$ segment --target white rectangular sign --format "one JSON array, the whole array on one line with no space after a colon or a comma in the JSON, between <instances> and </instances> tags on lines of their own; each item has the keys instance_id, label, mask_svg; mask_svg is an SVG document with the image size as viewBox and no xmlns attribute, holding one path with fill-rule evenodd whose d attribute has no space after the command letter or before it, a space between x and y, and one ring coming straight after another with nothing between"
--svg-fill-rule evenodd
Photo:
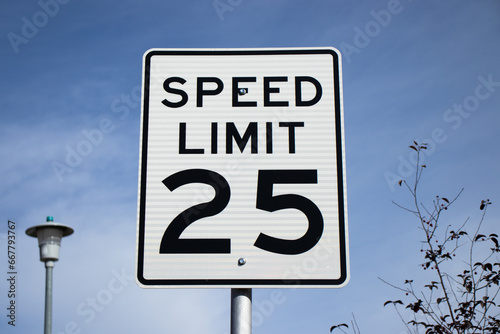
<instances>
[{"instance_id":1,"label":"white rectangular sign","mask_svg":"<svg viewBox=\"0 0 500 334\"><path fill-rule=\"evenodd\" d=\"M340 53L334 48L278 49L150 49L144 57L141 160L140 164L138 214L137 281L143 287L339 287L346 284L349 277L341 71Z\"/></svg>"}]
</instances>

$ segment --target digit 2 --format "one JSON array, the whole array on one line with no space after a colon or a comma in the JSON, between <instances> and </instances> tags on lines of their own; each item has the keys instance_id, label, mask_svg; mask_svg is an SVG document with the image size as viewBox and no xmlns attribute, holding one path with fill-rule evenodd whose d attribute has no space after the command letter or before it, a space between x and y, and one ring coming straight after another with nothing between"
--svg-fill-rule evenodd
<instances>
[{"instance_id":1,"label":"digit 2","mask_svg":"<svg viewBox=\"0 0 500 334\"><path fill-rule=\"evenodd\" d=\"M175 253L180 253L184 254L188 253L205 254L203 253L217 254L230 253L230 239L180 239L180 236L189 225L200 219L216 215L225 209L230 199L230 187L226 179L216 172L203 169L191 169L178 172L161 181L171 192L181 186L193 183L200 183L210 185L215 191L215 196L211 201L195 205L187 209L174 218L174 219L167 228L162 238L160 246L160 254Z\"/></svg>"}]
</instances>

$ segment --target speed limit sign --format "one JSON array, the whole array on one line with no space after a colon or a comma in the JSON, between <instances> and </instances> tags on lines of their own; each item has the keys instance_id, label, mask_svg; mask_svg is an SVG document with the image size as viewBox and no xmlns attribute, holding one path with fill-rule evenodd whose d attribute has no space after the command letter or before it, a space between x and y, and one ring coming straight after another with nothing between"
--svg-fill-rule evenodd
<instances>
[{"instance_id":1,"label":"speed limit sign","mask_svg":"<svg viewBox=\"0 0 500 334\"><path fill-rule=\"evenodd\" d=\"M332 48L277 49L152 49L144 54L142 124L138 208L137 281L141 287L246 287L341 287L349 278L345 175L344 140L340 52Z\"/></svg>"}]
</instances>

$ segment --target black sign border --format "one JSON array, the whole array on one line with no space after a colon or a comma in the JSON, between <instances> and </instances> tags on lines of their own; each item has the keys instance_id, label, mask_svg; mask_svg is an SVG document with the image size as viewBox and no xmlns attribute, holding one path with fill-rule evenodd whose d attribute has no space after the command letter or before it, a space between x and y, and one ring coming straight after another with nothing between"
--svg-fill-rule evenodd
<instances>
[{"instance_id":1,"label":"black sign border","mask_svg":"<svg viewBox=\"0 0 500 334\"><path fill-rule=\"evenodd\" d=\"M308 49L244 49L238 50L232 49L178 50L156 49L148 51L144 57L143 100L142 145L142 154L140 158L141 169L140 178L139 209L139 218L137 260L137 281L147 287L161 286L182 288L199 287L213 288L228 287L242 288L249 287L266 287L273 286L278 288L295 287L335 287L345 284L349 278L348 268L346 230L346 215L345 210L343 162L344 158L342 134L343 134L341 114L342 108L342 95L340 91L341 84L340 75L340 57L336 50L332 48ZM147 155L148 142L150 65L152 56L223 56L246 55L306 55L318 54L328 54L332 56L334 73L334 90L337 165L338 201L340 265L341 273L340 277L336 279L292 279L288 280L280 279L146 279L143 274L144 270L145 213L146 197Z\"/></svg>"}]
</instances>

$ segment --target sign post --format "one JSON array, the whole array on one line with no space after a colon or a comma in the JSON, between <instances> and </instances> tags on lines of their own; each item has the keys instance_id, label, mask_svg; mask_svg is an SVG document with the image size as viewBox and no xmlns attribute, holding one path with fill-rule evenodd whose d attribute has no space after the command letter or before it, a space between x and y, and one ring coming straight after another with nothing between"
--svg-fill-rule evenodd
<instances>
[{"instance_id":1,"label":"sign post","mask_svg":"<svg viewBox=\"0 0 500 334\"><path fill-rule=\"evenodd\" d=\"M251 334L252 324L252 289L238 288L231 288L231 334Z\"/></svg>"},{"instance_id":2,"label":"sign post","mask_svg":"<svg viewBox=\"0 0 500 334\"><path fill-rule=\"evenodd\" d=\"M142 123L138 210L137 281L142 288L188 288L197 287L232 288L232 304L237 308L251 301L251 288L281 287L320 288L342 287L349 279L341 60L340 53L334 48L281 48L277 49L153 49L145 53L144 60Z\"/></svg>"}]
</instances>

